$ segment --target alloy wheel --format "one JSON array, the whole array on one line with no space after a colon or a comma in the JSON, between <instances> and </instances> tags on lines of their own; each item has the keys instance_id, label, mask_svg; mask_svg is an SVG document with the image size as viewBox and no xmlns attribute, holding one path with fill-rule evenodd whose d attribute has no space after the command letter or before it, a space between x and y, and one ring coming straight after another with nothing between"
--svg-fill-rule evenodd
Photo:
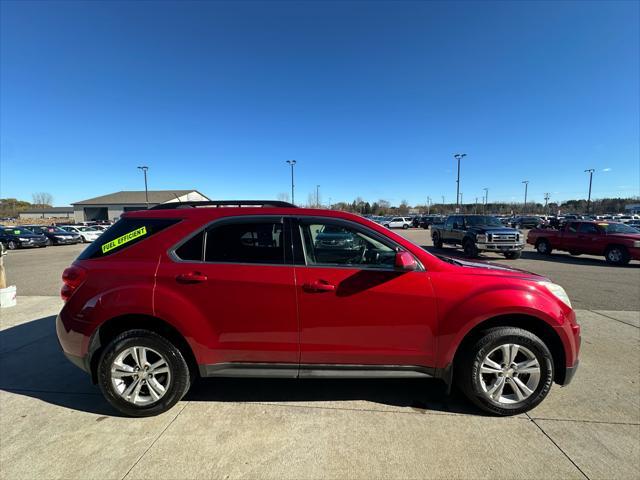
<instances>
[{"instance_id":1,"label":"alloy wheel","mask_svg":"<svg viewBox=\"0 0 640 480\"><path fill-rule=\"evenodd\" d=\"M514 404L522 402L531 396L539 385L541 374L541 368L538 358L527 348L517 344L510 343L498 346L489 352L482 361L478 374L483 395L490 401L501 404Z\"/></svg>"},{"instance_id":2,"label":"alloy wheel","mask_svg":"<svg viewBox=\"0 0 640 480\"><path fill-rule=\"evenodd\" d=\"M622 251L618 248L612 248L608 253L608 257L609 261L613 263L617 263L621 261L623 257Z\"/></svg>"},{"instance_id":3,"label":"alloy wheel","mask_svg":"<svg viewBox=\"0 0 640 480\"><path fill-rule=\"evenodd\" d=\"M111 366L111 383L116 393L124 400L137 406L144 406L158 401L164 396L170 386L171 374L167 361L159 352L147 347L135 346L123 350L114 360Z\"/></svg>"}]
</instances>

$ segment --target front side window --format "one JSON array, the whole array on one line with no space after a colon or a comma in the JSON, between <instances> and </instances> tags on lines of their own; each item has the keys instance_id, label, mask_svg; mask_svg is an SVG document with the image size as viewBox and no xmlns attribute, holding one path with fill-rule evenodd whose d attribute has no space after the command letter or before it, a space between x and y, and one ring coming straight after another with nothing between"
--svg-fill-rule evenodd
<instances>
[{"instance_id":1,"label":"front side window","mask_svg":"<svg viewBox=\"0 0 640 480\"><path fill-rule=\"evenodd\" d=\"M283 223L267 222L257 222L235 222L211 227L206 233L205 240L205 262L240 263L265 264L284 264L284 232Z\"/></svg>"},{"instance_id":2,"label":"front side window","mask_svg":"<svg viewBox=\"0 0 640 480\"><path fill-rule=\"evenodd\" d=\"M388 245L356 228L350 227L340 223L326 222L318 222L316 223L301 223L300 228L303 241L305 258L308 265L347 266L378 268L393 268L394 264L396 251L392 246Z\"/></svg>"},{"instance_id":3,"label":"front side window","mask_svg":"<svg viewBox=\"0 0 640 480\"><path fill-rule=\"evenodd\" d=\"M576 222L568 224L567 231L571 233L577 233L578 223L574 223Z\"/></svg>"},{"instance_id":4,"label":"front side window","mask_svg":"<svg viewBox=\"0 0 640 480\"><path fill-rule=\"evenodd\" d=\"M578 230L579 233L588 234L598 234L599 232L598 228L594 224L586 223L581 223Z\"/></svg>"}]
</instances>

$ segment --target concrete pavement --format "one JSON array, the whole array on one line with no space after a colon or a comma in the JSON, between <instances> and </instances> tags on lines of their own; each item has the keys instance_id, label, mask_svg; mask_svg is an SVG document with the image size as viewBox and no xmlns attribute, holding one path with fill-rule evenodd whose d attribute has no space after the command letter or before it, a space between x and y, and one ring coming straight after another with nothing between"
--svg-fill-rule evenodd
<instances>
[{"instance_id":1,"label":"concrete pavement","mask_svg":"<svg viewBox=\"0 0 640 480\"><path fill-rule=\"evenodd\" d=\"M198 382L184 400L164 415L147 419L119 418L84 374L62 356L55 336L54 317L62 303L55 297L19 297L18 306L0 311L0 478L111 478L115 479L180 478L528 478L637 478L640 474L640 352L638 323L640 312L606 312L578 311L584 336L581 366L573 383L567 388L554 387L547 400L530 414L509 418L486 417L457 393L447 398L440 382L424 380L377 381L209 379Z\"/></svg>"}]
</instances>

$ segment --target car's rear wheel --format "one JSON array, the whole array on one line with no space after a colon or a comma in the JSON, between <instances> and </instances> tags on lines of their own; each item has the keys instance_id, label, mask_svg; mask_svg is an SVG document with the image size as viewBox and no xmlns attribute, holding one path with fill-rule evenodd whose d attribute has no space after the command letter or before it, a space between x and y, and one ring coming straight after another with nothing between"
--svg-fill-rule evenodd
<instances>
[{"instance_id":1,"label":"car's rear wheel","mask_svg":"<svg viewBox=\"0 0 640 480\"><path fill-rule=\"evenodd\" d=\"M548 240L544 239L541 239L537 241L536 246L536 250L541 254L546 255L550 255L552 251L551 246Z\"/></svg>"},{"instance_id":2,"label":"car's rear wheel","mask_svg":"<svg viewBox=\"0 0 640 480\"><path fill-rule=\"evenodd\" d=\"M18 247L16 242L12 240L7 243L7 248L10 250L14 250Z\"/></svg>"},{"instance_id":3,"label":"car's rear wheel","mask_svg":"<svg viewBox=\"0 0 640 480\"><path fill-rule=\"evenodd\" d=\"M403 224L403 228L402 226L403 229L407 229L410 227L406 224Z\"/></svg>"},{"instance_id":4,"label":"car's rear wheel","mask_svg":"<svg viewBox=\"0 0 640 480\"><path fill-rule=\"evenodd\" d=\"M443 247L443 243L441 238L439 234L437 233L435 233L432 238L433 242L435 248L442 249Z\"/></svg>"},{"instance_id":5,"label":"car's rear wheel","mask_svg":"<svg viewBox=\"0 0 640 480\"><path fill-rule=\"evenodd\" d=\"M553 382L553 359L549 350L542 340L527 330L513 327L497 327L485 331L464 354L456 370L458 384L467 397L483 410L497 415L506 416L520 414L533 408L543 401L549 392Z\"/></svg>"},{"instance_id":6,"label":"car's rear wheel","mask_svg":"<svg viewBox=\"0 0 640 480\"><path fill-rule=\"evenodd\" d=\"M629 263L630 257L629 253L625 247L623 246L614 245L607 248L605 255L606 262L611 264L618 265L624 265Z\"/></svg>"},{"instance_id":7,"label":"car's rear wheel","mask_svg":"<svg viewBox=\"0 0 640 480\"><path fill-rule=\"evenodd\" d=\"M97 373L98 383L103 394L109 403L123 414L136 417L152 416L165 412L175 405L188 391L190 384L190 375L188 366L180 350L165 338L148 330L137 329L124 332L112 340L103 351L99 361Z\"/></svg>"}]
</instances>

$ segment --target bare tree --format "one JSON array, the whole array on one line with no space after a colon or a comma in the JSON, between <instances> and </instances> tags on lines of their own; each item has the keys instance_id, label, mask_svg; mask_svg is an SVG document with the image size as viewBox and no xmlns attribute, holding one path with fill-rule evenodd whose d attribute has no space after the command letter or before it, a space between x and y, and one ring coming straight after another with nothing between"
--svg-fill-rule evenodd
<instances>
[{"instance_id":1,"label":"bare tree","mask_svg":"<svg viewBox=\"0 0 640 480\"><path fill-rule=\"evenodd\" d=\"M289 193L283 192L277 194L277 200L286 202L290 202L290 197Z\"/></svg>"},{"instance_id":2,"label":"bare tree","mask_svg":"<svg viewBox=\"0 0 640 480\"><path fill-rule=\"evenodd\" d=\"M33 204L37 207L43 208L52 206L53 201L53 197L50 193L46 192L37 192L32 194Z\"/></svg>"}]
</instances>

